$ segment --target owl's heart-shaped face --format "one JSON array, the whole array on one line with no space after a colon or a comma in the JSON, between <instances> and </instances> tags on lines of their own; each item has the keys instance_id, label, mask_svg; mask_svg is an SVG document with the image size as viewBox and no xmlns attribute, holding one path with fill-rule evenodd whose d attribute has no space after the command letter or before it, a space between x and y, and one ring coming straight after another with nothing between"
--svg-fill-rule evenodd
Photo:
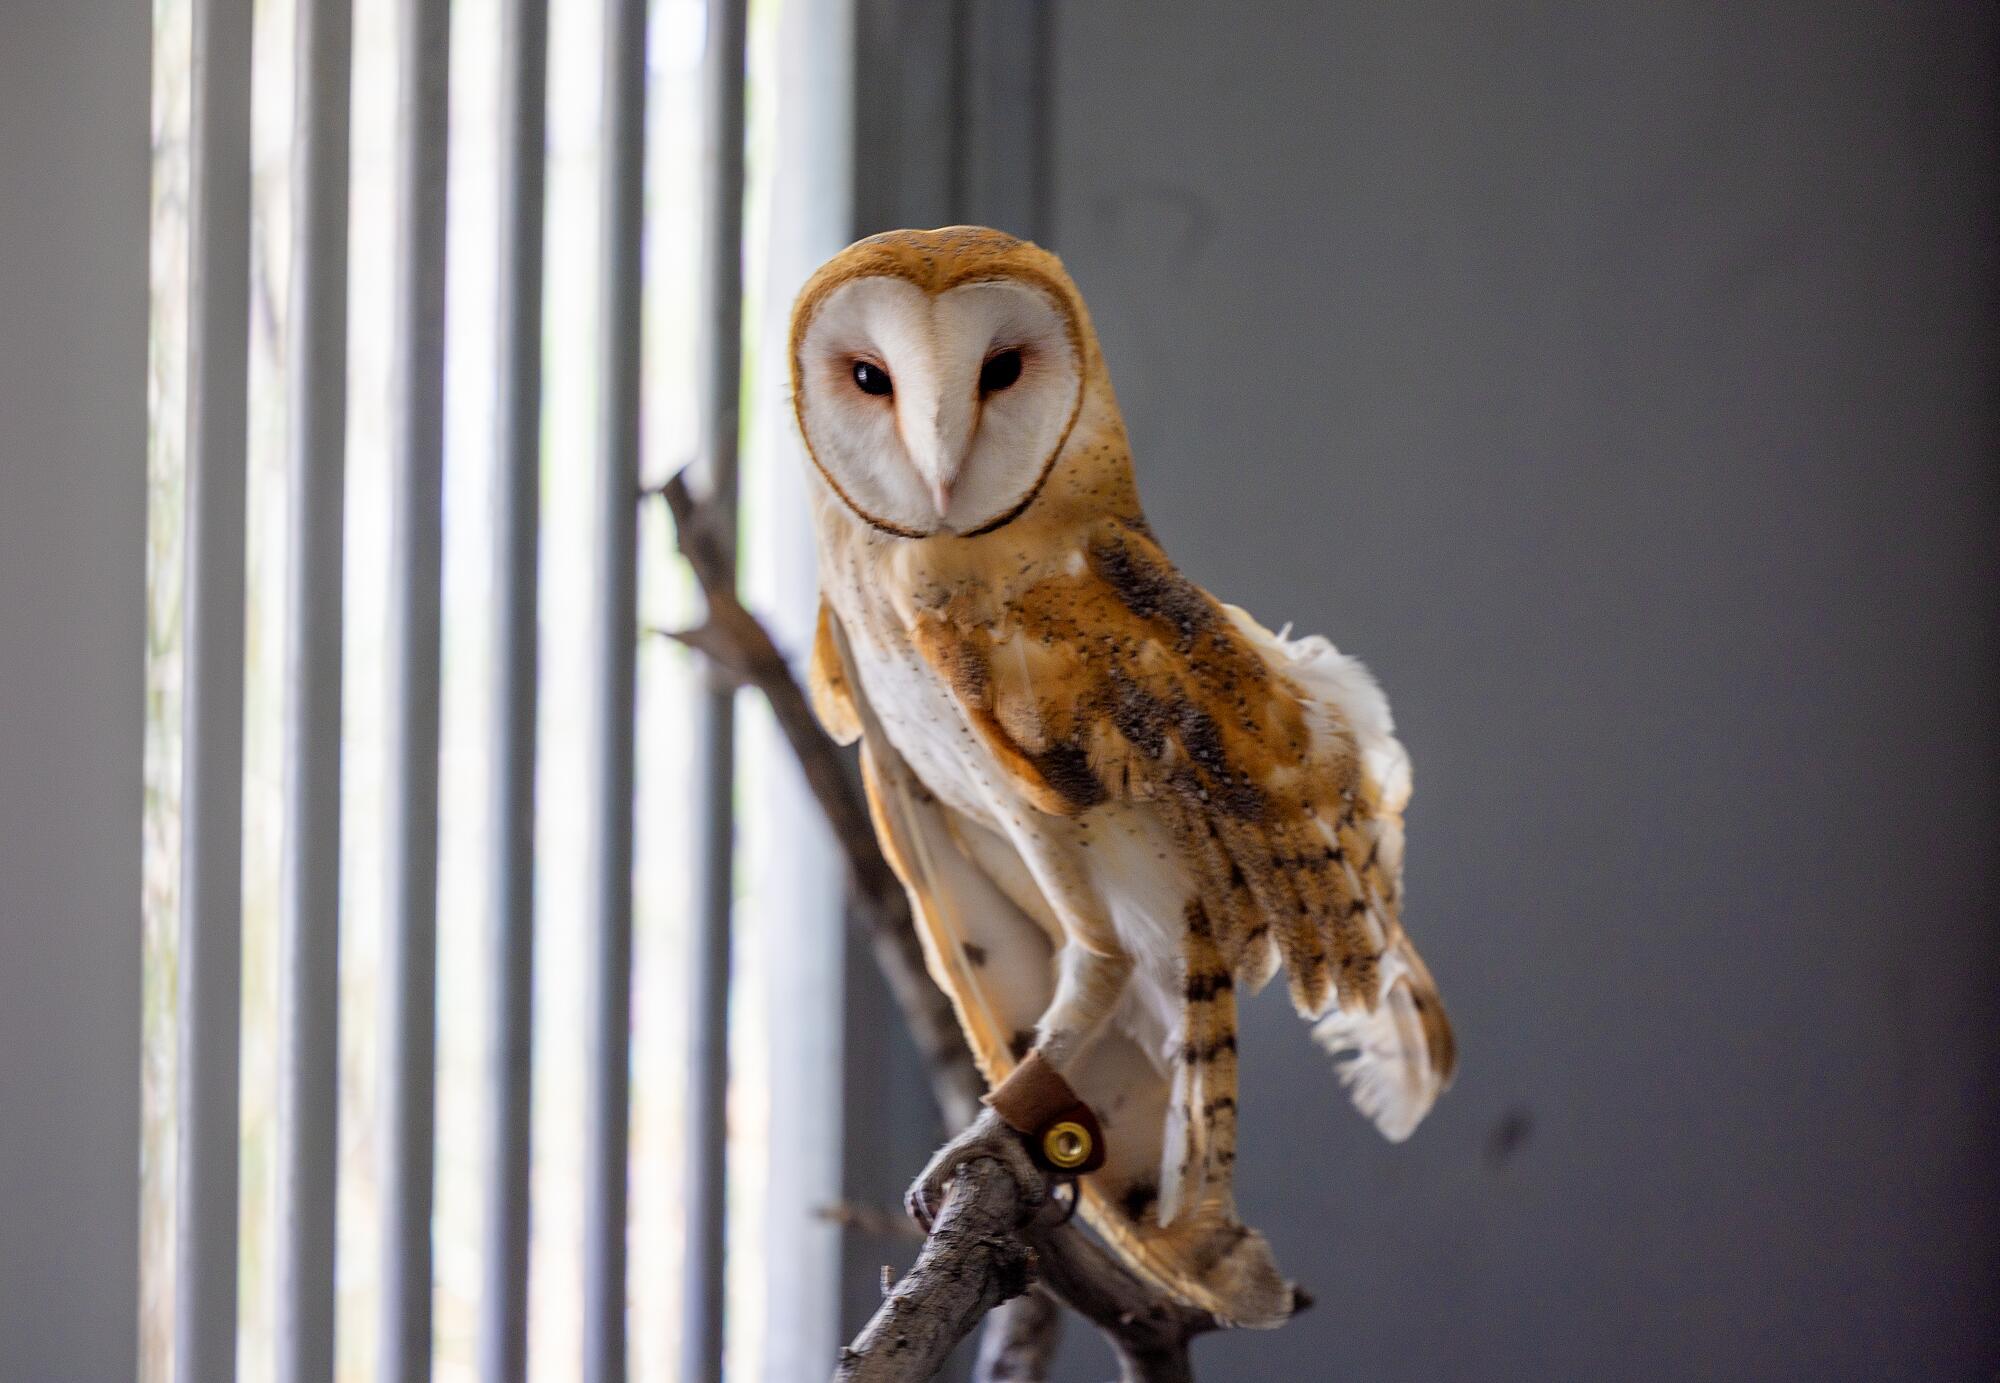
<instances>
[{"instance_id":1,"label":"owl's heart-shaped face","mask_svg":"<svg viewBox=\"0 0 2000 1383\"><path fill-rule=\"evenodd\" d=\"M935 294L904 277L886 274L855 278L827 292L795 338L796 410L807 445L825 478L850 509L876 527L905 537L981 533L1009 520L1032 499L1052 465L1078 409L1083 380L1075 327L1066 305L1035 283L1005 278L963 282Z\"/></svg>"}]
</instances>

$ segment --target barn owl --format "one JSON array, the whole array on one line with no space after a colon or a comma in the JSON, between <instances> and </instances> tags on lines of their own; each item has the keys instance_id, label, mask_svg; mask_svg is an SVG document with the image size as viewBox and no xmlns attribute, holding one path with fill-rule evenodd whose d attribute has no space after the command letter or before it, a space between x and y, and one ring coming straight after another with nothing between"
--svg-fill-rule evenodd
<instances>
[{"instance_id":1,"label":"barn owl","mask_svg":"<svg viewBox=\"0 0 2000 1383\"><path fill-rule=\"evenodd\" d=\"M1078 1211L1133 1272L1172 1298L1244 1326L1280 1324L1294 1301L1264 1237L1239 1222L1232 1194L1237 1102L1236 993L1260 988L1283 962L1293 1003L1334 1058L1354 1103L1392 1141L1408 1136L1452 1077L1454 1041L1434 984L1398 919L1410 767L1375 679L1324 639L1278 635L1186 580L1162 551L1139 506L1125 431L1087 310L1058 259L1032 244L980 227L874 235L844 250L809 279L794 308L789 345L795 413L808 456L823 592L809 681L818 716L839 741L858 740L877 835L911 899L932 977L949 995L991 1092L979 1120L940 1152L910 1193L915 1212L933 1213L952 1169L969 1156L1021 1157L1075 1173Z\"/></svg>"}]
</instances>

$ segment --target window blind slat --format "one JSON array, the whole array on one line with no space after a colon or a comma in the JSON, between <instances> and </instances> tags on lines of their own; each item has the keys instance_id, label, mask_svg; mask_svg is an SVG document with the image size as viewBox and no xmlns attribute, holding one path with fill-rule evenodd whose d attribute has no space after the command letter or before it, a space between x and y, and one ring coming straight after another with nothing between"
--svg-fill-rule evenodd
<instances>
[{"instance_id":1,"label":"window blind slat","mask_svg":"<svg viewBox=\"0 0 2000 1383\"><path fill-rule=\"evenodd\" d=\"M698 933L694 944L690 1038L694 1066L689 1098L688 1249L686 1256L682 1378L693 1383L718 1383L723 1349L728 1059L727 1045L733 887L735 755L733 691L721 689L708 692L703 705L700 800L697 813ZM740 393L747 0L709 0L706 69L707 162L705 188L702 456L708 495L731 516L736 508Z\"/></svg>"},{"instance_id":2,"label":"window blind slat","mask_svg":"<svg viewBox=\"0 0 2000 1383\"><path fill-rule=\"evenodd\" d=\"M534 883L542 312L548 16L546 0L505 0L502 18L502 141L498 365L499 420L495 563L493 810L490 850L493 983L484 1282L480 1312L480 1372L487 1383L517 1383L525 1375L530 1199L531 1068L533 1051Z\"/></svg>"},{"instance_id":3,"label":"window blind slat","mask_svg":"<svg viewBox=\"0 0 2000 1383\"><path fill-rule=\"evenodd\" d=\"M188 368L182 886L179 948L177 1222L174 1351L176 1378L227 1381L235 1377L237 1286L242 775L243 765L247 389L249 310L251 0L197 0L192 13L193 86Z\"/></svg>"},{"instance_id":4,"label":"window blind slat","mask_svg":"<svg viewBox=\"0 0 2000 1383\"><path fill-rule=\"evenodd\" d=\"M284 739L285 792L280 966L277 1377L281 1383L329 1383L333 1376L338 1083L338 963L350 73L352 25L351 0L301 0L296 33L294 230L289 355L289 622Z\"/></svg>"},{"instance_id":5,"label":"window blind slat","mask_svg":"<svg viewBox=\"0 0 2000 1383\"><path fill-rule=\"evenodd\" d=\"M645 0L607 0L604 45L605 142L602 181L603 252L600 295L602 377L596 603L593 636L594 717L591 762L593 803L592 936L589 1006L590 1042L585 1204L583 1376L587 1383L622 1383L626 1372L625 1329L630 1106L637 552L645 154L647 7Z\"/></svg>"},{"instance_id":6,"label":"window blind slat","mask_svg":"<svg viewBox=\"0 0 2000 1383\"><path fill-rule=\"evenodd\" d=\"M403 0L400 12L399 174L400 198L396 275L393 535L391 553L390 722L385 983L383 1218L379 1370L384 1383L425 1383L430 1378L434 1179L442 502L450 0Z\"/></svg>"}]
</instances>

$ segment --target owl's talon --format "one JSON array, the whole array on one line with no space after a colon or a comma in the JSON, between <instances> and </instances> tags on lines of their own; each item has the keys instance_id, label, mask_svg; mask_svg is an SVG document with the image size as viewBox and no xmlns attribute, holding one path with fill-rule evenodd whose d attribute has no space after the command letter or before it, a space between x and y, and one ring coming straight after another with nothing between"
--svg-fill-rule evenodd
<instances>
[{"instance_id":1,"label":"owl's talon","mask_svg":"<svg viewBox=\"0 0 2000 1383\"><path fill-rule=\"evenodd\" d=\"M1026 1139L987 1108L966 1129L939 1149L905 1194L905 1208L912 1218L928 1232L941 1208L947 1186L960 1167L979 1158L991 1158L1003 1164L1013 1176L1019 1189L1024 1217L1040 1209L1049 1196L1048 1179L1031 1157Z\"/></svg>"},{"instance_id":2,"label":"owl's talon","mask_svg":"<svg viewBox=\"0 0 2000 1383\"><path fill-rule=\"evenodd\" d=\"M1076 1177L1062 1176L1050 1185L1047 1198L1035 1220L1036 1229L1043 1230L1060 1228L1074 1219L1080 1206L1081 1187ZM1067 1187L1067 1195L1060 1194Z\"/></svg>"}]
</instances>

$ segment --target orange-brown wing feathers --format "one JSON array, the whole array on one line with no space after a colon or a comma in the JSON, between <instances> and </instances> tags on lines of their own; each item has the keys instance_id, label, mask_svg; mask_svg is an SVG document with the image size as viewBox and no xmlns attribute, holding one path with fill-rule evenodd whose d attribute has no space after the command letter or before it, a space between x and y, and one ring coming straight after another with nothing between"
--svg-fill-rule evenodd
<instances>
[{"instance_id":1,"label":"orange-brown wing feathers","mask_svg":"<svg viewBox=\"0 0 2000 1383\"><path fill-rule=\"evenodd\" d=\"M819 606L814 640L807 676L808 692L816 714L829 736L842 745L851 745L861 736L862 725L843 657L838 646L834 626L835 617L823 599Z\"/></svg>"},{"instance_id":2,"label":"orange-brown wing feathers","mask_svg":"<svg viewBox=\"0 0 2000 1383\"><path fill-rule=\"evenodd\" d=\"M1180 575L1138 525L1110 518L1091 529L1080 561L1015 593L993 619L979 623L951 604L918 617L917 648L952 687L995 759L1041 810L1070 815L1113 798L1153 804L1173 831L1198 880L1199 900L1231 970L1261 970L1258 953L1275 937L1300 1011L1317 1015L1335 993L1343 1003L1372 1007L1381 938L1366 924L1370 909L1343 842L1366 810L1352 738L1338 728L1316 734L1299 690L1238 628L1218 602Z\"/></svg>"}]
</instances>

